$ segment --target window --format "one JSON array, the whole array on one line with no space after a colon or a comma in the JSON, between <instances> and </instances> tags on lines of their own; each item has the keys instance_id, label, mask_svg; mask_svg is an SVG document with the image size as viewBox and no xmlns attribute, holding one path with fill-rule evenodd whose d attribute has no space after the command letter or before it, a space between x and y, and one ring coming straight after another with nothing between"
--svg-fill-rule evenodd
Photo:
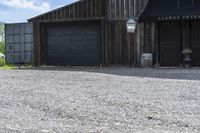
<instances>
[{"instance_id":1,"label":"window","mask_svg":"<svg viewBox=\"0 0 200 133\"><path fill-rule=\"evenodd\" d=\"M194 3L194 0L178 0L178 8L192 8Z\"/></svg>"}]
</instances>

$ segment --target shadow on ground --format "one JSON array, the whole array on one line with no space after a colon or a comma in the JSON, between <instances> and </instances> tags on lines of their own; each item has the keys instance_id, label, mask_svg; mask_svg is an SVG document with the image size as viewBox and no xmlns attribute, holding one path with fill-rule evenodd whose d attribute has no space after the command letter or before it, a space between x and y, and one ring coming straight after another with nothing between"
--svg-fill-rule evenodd
<instances>
[{"instance_id":1,"label":"shadow on ground","mask_svg":"<svg viewBox=\"0 0 200 133\"><path fill-rule=\"evenodd\" d=\"M200 69L196 68L187 69L177 68L151 68L153 69L147 68L143 68L125 67L40 67L36 68L24 68L19 70L21 70L46 71L61 71L65 72L69 71L74 72L82 72L97 73L110 74L112 75L127 76L141 77L154 78L171 79L190 80L200 80Z\"/></svg>"}]
</instances>

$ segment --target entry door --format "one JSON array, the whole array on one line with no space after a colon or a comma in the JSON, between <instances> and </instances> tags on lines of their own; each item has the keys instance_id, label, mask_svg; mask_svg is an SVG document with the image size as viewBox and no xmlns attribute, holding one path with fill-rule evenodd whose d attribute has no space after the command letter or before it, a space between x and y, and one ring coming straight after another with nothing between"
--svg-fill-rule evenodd
<instances>
[{"instance_id":1,"label":"entry door","mask_svg":"<svg viewBox=\"0 0 200 133\"><path fill-rule=\"evenodd\" d=\"M196 67L198 66L199 68L200 64L200 22L194 21L196 22L191 22L191 45L193 53L192 56L192 64L195 68L196 65Z\"/></svg>"},{"instance_id":2,"label":"entry door","mask_svg":"<svg viewBox=\"0 0 200 133\"><path fill-rule=\"evenodd\" d=\"M175 67L176 67L180 66L180 62L181 62L180 58L181 54L180 49L180 28L180 23L176 22L164 22L160 24L160 66Z\"/></svg>"}]
</instances>

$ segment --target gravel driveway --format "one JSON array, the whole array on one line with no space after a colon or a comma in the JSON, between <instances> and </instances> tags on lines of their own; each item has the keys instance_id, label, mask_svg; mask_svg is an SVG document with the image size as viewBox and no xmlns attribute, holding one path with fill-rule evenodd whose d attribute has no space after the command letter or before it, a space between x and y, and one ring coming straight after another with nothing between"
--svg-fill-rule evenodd
<instances>
[{"instance_id":1,"label":"gravel driveway","mask_svg":"<svg viewBox=\"0 0 200 133\"><path fill-rule=\"evenodd\" d=\"M148 133L185 132L200 132L200 69L154 69L122 68L118 67L110 68L80 67L75 67L71 68L43 68L31 70L0 70L0 132L11 133L54 133L77 132L109 132L114 133L131 132Z\"/></svg>"}]
</instances>

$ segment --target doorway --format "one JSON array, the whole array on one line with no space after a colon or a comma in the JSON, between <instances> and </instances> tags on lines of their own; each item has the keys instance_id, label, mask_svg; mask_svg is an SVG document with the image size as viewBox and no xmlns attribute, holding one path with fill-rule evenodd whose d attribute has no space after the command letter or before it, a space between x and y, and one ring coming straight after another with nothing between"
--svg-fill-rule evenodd
<instances>
[{"instance_id":1,"label":"doorway","mask_svg":"<svg viewBox=\"0 0 200 133\"><path fill-rule=\"evenodd\" d=\"M160 23L160 37L159 41L160 47L159 46L160 52L160 66L163 67L179 67L181 63L181 42L182 44L181 38L182 40L181 33L181 26L179 22L164 22Z\"/></svg>"}]
</instances>

